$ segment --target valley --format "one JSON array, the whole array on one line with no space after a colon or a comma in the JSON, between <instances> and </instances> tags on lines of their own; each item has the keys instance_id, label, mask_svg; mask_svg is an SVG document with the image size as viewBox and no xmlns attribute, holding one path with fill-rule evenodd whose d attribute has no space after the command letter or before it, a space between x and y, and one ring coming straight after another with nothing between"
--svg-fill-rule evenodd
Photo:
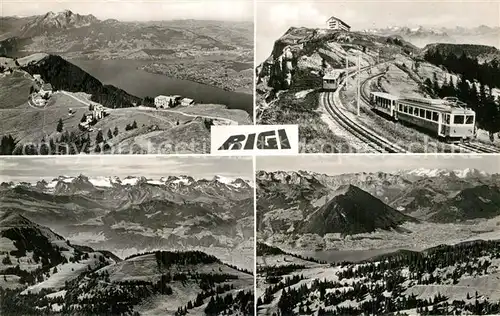
<instances>
[{"instance_id":1,"label":"valley","mask_svg":"<svg viewBox=\"0 0 500 316\"><path fill-rule=\"evenodd\" d=\"M82 153L133 154L142 153L159 154L208 153L210 146L210 125L252 124L253 116L252 79L253 26L251 22L202 21L194 20L127 22L110 19L101 20L92 15L83 15L67 10L25 17L2 17L0 33L0 91L0 118L6 122L0 130L0 135L5 138L2 146L4 154L73 154ZM175 96L177 102L165 110L154 98L164 95ZM44 84L50 85L50 91L44 94L39 91ZM98 114L92 110L95 105L106 115ZM189 105L180 102L183 98L190 100ZM114 129L118 129L119 137L113 137Z\"/></svg>"},{"instance_id":2,"label":"valley","mask_svg":"<svg viewBox=\"0 0 500 316\"><path fill-rule=\"evenodd\" d=\"M251 225L253 215L252 188L245 180L238 179L226 183L220 178L196 180L190 177L172 177L155 180L138 177L131 177L120 180L116 178L91 178L81 175L77 177L59 177L50 181L42 180L37 183L3 183L0 191L1 213L11 212L18 213L42 225L46 225L72 242L83 242L92 247L110 250L122 257L141 251L160 249L198 249L211 252L233 263L250 269L252 265L252 243L246 239L253 236Z\"/></svg>"},{"instance_id":3,"label":"valley","mask_svg":"<svg viewBox=\"0 0 500 316\"><path fill-rule=\"evenodd\" d=\"M26 157L21 160L10 157L1 158L0 180L0 314L5 315L55 315L66 314L91 315L224 315L254 315L254 183L251 177L252 160L246 158L147 156L142 155L136 157L87 155L58 157Z\"/></svg>"},{"instance_id":4,"label":"valley","mask_svg":"<svg viewBox=\"0 0 500 316\"><path fill-rule=\"evenodd\" d=\"M77 313L83 315L99 315L103 314L124 315L179 315L229 312L235 315L244 315L253 314L253 275L249 272L223 263L214 256L198 251L157 251L146 253L138 253L123 259L119 258L110 252L72 244L46 227L35 224L22 215L9 213L1 216L1 241L2 261L0 269L3 278L0 282L1 308L2 315L37 315L41 312L48 315L56 315L62 313Z\"/></svg>"},{"instance_id":5,"label":"valley","mask_svg":"<svg viewBox=\"0 0 500 316\"><path fill-rule=\"evenodd\" d=\"M495 155L490 158L452 155L443 161L441 157L420 157L406 158L401 162L402 155L370 160L364 156L348 155L339 160L322 157L272 158L259 158L257 176L257 315L301 315L305 314L326 315L393 314L405 315L497 314L500 300L496 279L499 271L498 250L500 235L500 180ZM305 158L310 170L303 170Z\"/></svg>"}]
</instances>

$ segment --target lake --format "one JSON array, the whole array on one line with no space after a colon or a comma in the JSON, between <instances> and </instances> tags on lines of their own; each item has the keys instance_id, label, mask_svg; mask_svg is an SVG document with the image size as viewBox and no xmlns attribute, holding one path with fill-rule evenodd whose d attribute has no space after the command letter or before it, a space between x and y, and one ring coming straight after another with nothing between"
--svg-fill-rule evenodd
<instances>
[{"instance_id":1,"label":"lake","mask_svg":"<svg viewBox=\"0 0 500 316\"><path fill-rule=\"evenodd\" d=\"M142 60L91 60L71 59L70 62L81 68L105 84L113 85L126 91L131 94L142 98L147 96L154 97L158 95L179 95L193 99L198 103L206 103L223 104L232 109L237 109L246 110L253 118L253 96L249 94L231 92L215 87L186 80L182 80L168 77L164 75L154 74L138 69L138 67L154 62L161 63L161 60L156 61Z\"/></svg>"},{"instance_id":2,"label":"lake","mask_svg":"<svg viewBox=\"0 0 500 316\"><path fill-rule=\"evenodd\" d=\"M379 249L357 250L329 250L313 251L301 252L300 254L304 256L313 258L331 263L341 262L342 261L357 262L372 258L373 257L398 251L402 248L388 248L386 249Z\"/></svg>"}]
</instances>

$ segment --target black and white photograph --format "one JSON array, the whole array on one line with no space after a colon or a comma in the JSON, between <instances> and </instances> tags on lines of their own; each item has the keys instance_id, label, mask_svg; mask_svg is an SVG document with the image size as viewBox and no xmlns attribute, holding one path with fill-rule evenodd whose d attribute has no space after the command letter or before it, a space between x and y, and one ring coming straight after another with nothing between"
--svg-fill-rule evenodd
<instances>
[{"instance_id":1,"label":"black and white photograph","mask_svg":"<svg viewBox=\"0 0 500 316\"><path fill-rule=\"evenodd\" d=\"M257 315L500 315L500 157L496 155L359 155L304 155L281 157L257 157L256 167L257 207Z\"/></svg>"},{"instance_id":2,"label":"black and white photograph","mask_svg":"<svg viewBox=\"0 0 500 316\"><path fill-rule=\"evenodd\" d=\"M254 315L254 180L253 161L251 157L165 156L137 155L133 156L110 156L4 157L0 159L0 315L134 315Z\"/></svg>"},{"instance_id":3,"label":"black and white photograph","mask_svg":"<svg viewBox=\"0 0 500 316\"><path fill-rule=\"evenodd\" d=\"M495 1L333 1L310 0L306 1L256 1L256 124L299 124L300 152L305 153L500 153L500 103L499 99L500 79L500 3Z\"/></svg>"},{"instance_id":4,"label":"black and white photograph","mask_svg":"<svg viewBox=\"0 0 500 316\"><path fill-rule=\"evenodd\" d=\"M1 0L0 12L0 153L4 155L59 155L85 153L126 154L202 154L210 152L210 132L213 125L244 125L253 124L254 33L253 0L192 0L188 1L154 0L150 1L62 0L21 1Z\"/></svg>"}]
</instances>

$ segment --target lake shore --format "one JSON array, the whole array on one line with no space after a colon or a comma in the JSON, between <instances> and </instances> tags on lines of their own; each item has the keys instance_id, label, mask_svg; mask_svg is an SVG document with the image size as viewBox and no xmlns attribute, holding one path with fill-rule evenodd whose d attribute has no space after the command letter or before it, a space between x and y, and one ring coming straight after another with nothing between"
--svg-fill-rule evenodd
<instances>
[{"instance_id":1,"label":"lake shore","mask_svg":"<svg viewBox=\"0 0 500 316\"><path fill-rule=\"evenodd\" d=\"M172 78L159 74L154 74L138 69L148 64L160 61L142 60L98 60L70 59L69 61L98 79L105 84L110 84L120 88L133 95L143 98L147 96L154 97L158 95L179 95L194 99L196 103L205 104L219 104L226 105L228 109L235 109L244 110L253 117L253 98L252 94L241 93L224 90L220 88L187 80Z\"/></svg>"}]
</instances>

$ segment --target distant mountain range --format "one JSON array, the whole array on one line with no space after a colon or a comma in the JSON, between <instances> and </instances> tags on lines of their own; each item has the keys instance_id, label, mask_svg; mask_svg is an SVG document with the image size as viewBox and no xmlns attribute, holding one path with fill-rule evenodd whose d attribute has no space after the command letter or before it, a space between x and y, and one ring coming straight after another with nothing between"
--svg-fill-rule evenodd
<instances>
[{"instance_id":1,"label":"distant mountain range","mask_svg":"<svg viewBox=\"0 0 500 316\"><path fill-rule=\"evenodd\" d=\"M67 314L92 315L140 315L144 314L163 315L183 315L187 312L197 314L212 313L216 314L225 313L245 315L253 314L253 277L251 273L223 263L217 257L198 251L159 251L136 254L122 260L109 251L96 251L89 247L75 245L46 227L41 226L18 214L9 212L0 217L0 235L2 239L1 260L0 267L2 302L0 309L1 315L37 315L42 309L46 315Z\"/></svg>"},{"instance_id":2,"label":"distant mountain range","mask_svg":"<svg viewBox=\"0 0 500 316\"><path fill-rule=\"evenodd\" d=\"M426 44L437 43L472 44L476 44L492 46L500 48L500 27L491 27L482 25L474 28L468 28L460 27L448 28L444 27L442 28L424 27L422 26L411 28L404 26L393 26L385 28L369 29L362 30L362 32L384 36L399 36L417 46L423 48Z\"/></svg>"},{"instance_id":3,"label":"distant mountain range","mask_svg":"<svg viewBox=\"0 0 500 316\"><path fill-rule=\"evenodd\" d=\"M126 254L157 249L210 249L223 259L241 266L251 263L253 251L251 246L253 235L253 188L247 181L240 179L229 179L218 176L211 179L197 179L187 176L172 176L154 180L143 177L128 177L121 179L110 177L91 178L81 175L76 177L61 176L50 181L40 181L36 183L2 183L0 190L0 213L11 212L22 215L40 224L48 226L70 240L113 251L122 257Z\"/></svg>"},{"instance_id":4,"label":"distant mountain range","mask_svg":"<svg viewBox=\"0 0 500 316\"><path fill-rule=\"evenodd\" d=\"M29 52L45 52L80 58L99 59L121 58L126 59L160 59L168 57L196 56L213 52L229 51L234 53L253 49L253 26L251 22L201 21L190 20L184 21L136 22L123 22L112 19L102 21L91 15L82 15L66 10L58 13L50 12L42 15L26 17L0 17L0 47L0 52L9 55L25 55Z\"/></svg>"},{"instance_id":5,"label":"distant mountain range","mask_svg":"<svg viewBox=\"0 0 500 316\"><path fill-rule=\"evenodd\" d=\"M291 172L278 171L274 172L258 171L257 176L257 215L259 230L264 236L270 236L275 233L289 234L304 233L316 234L322 236L327 233L354 234L397 228L401 224L408 221L414 222L423 221L451 223L466 220L496 217L500 215L500 174L491 175L475 169L454 170L438 169L417 169L390 173L379 172L375 173L357 173L332 176L305 171Z\"/></svg>"}]
</instances>

